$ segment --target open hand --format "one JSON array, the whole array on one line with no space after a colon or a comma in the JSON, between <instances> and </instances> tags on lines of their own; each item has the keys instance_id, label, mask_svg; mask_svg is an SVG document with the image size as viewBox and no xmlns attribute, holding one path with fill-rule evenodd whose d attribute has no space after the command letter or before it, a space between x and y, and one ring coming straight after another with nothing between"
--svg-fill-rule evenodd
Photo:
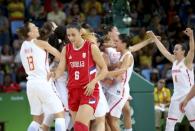
<instances>
[{"instance_id":1,"label":"open hand","mask_svg":"<svg viewBox=\"0 0 195 131\"><path fill-rule=\"evenodd\" d=\"M184 100L180 103L179 108L182 113L186 112L185 111L185 108L188 102L187 100Z\"/></svg>"},{"instance_id":2,"label":"open hand","mask_svg":"<svg viewBox=\"0 0 195 131\"><path fill-rule=\"evenodd\" d=\"M87 97L88 96L92 95L94 90L95 86L96 83L92 81L90 82L84 87L85 91L84 93Z\"/></svg>"}]
</instances>

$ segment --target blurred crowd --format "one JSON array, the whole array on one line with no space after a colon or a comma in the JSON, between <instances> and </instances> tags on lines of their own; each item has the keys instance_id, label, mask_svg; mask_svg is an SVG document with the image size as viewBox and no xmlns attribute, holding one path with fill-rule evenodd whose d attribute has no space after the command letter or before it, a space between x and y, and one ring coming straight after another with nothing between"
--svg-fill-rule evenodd
<instances>
[{"instance_id":1,"label":"blurred crowd","mask_svg":"<svg viewBox=\"0 0 195 131\"><path fill-rule=\"evenodd\" d=\"M38 26L41 27L45 21L52 21L59 25L63 26L76 20L82 23L88 23L97 34L101 35L104 30L104 24L112 24L112 21L108 21L108 18L112 17L113 3L115 1L109 0L58 0L0 0L0 92L16 92L21 90L25 90L26 75L22 67L19 52L22 41L17 38L16 33L17 28L23 25L23 21L29 19ZM131 24L127 27L133 43L134 45L146 39L147 39L146 30L152 30L157 35L161 36L161 40L168 50L172 52L174 45L178 42L183 42L188 45L188 40L183 33L183 30L187 27L195 28L195 6L195 0L128 0L130 9L126 14L132 18ZM162 78L166 79L166 84L168 88L172 89L171 67L171 63L166 60L156 48L155 46L151 45L133 54L135 59L135 71L140 73L145 78L155 84L157 84L158 80Z\"/></svg>"}]
</instances>

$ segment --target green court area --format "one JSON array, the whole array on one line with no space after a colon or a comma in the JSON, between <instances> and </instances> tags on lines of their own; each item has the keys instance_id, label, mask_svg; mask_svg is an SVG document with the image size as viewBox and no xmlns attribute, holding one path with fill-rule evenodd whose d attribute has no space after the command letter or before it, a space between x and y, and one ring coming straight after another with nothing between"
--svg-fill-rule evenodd
<instances>
[{"instance_id":1,"label":"green court area","mask_svg":"<svg viewBox=\"0 0 195 131\"><path fill-rule=\"evenodd\" d=\"M20 93L11 93L7 94L3 93L0 94L0 121L3 125L4 124L5 131L26 131L27 128L30 121L31 121L31 116L28 114L30 114L28 101L26 96L26 92L22 92Z\"/></svg>"}]
</instances>

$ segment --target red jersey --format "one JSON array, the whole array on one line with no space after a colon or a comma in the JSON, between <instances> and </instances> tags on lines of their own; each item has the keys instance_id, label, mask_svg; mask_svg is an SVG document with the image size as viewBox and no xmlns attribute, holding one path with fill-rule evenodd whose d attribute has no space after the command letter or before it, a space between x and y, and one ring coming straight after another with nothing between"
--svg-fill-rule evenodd
<instances>
[{"instance_id":1,"label":"red jersey","mask_svg":"<svg viewBox=\"0 0 195 131\"><path fill-rule=\"evenodd\" d=\"M68 73L68 82L67 86L72 88L81 87L79 86L84 86L94 79L96 74L96 65L92 57L91 47L91 43L87 41L85 41L83 45L80 49L76 49L72 46L74 45L70 43L66 45L66 57L65 55L67 67Z\"/></svg>"}]
</instances>

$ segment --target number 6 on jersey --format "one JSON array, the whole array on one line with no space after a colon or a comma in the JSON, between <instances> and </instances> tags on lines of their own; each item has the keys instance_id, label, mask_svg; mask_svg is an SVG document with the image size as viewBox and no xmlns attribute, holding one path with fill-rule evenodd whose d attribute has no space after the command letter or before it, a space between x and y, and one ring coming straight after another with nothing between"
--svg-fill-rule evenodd
<instances>
[{"instance_id":1,"label":"number 6 on jersey","mask_svg":"<svg viewBox=\"0 0 195 131\"><path fill-rule=\"evenodd\" d=\"M79 80L79 75L80 75L79 71L75 71L75 80Z\"/></svg>"}]
</instances>

